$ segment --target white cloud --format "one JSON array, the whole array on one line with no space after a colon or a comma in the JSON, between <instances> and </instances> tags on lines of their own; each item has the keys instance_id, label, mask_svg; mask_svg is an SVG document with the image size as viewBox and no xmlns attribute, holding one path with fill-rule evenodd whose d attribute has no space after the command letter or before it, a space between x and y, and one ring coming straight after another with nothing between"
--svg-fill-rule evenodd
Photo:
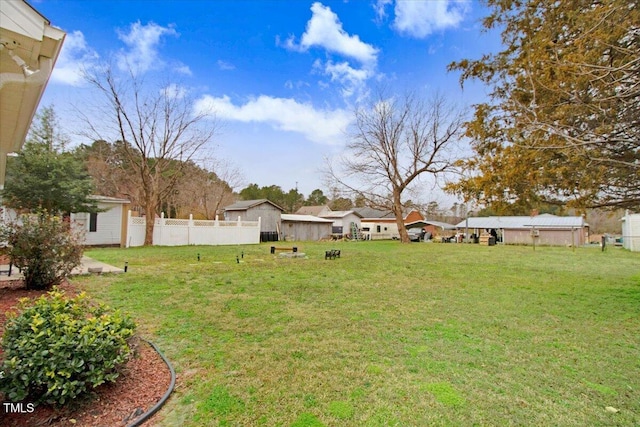
<instances>
[{"instance_id":1,"label":"white cloud","mask_svg":"<svg viewBox=\"0 0 640 427\"><path fill-rule=\"evenodd\" d=\"M358 95L360 98L366 91L366 82L373 74L370 70L364 69L356 69L351 67L348 62L333 63L332 61L328 61L324 64L324 73L330 76L332 82L339 82L342 86L342 93L343 97L348 98L354 95ZM316 67L322 66L321 62L316 62Z\"/></svg>"},{"instance_id":2,"label":"white cloud","mask_svg":"<svg viewBox=\"0 0 640 427\"><path fill-rule=\"evenodd\" d=\"M90 70L96 67L99 59L99 55L87 45L86 41L82 32L75 31L67 34L55 66L51 75L52 82L75 86L79 86L84 83L83 70Z\"/></svg>"},{"instance_id":3,"label":"white cloud","mask_svg":"<svg viewBox=\"0 0 640 427\"><path fill-rule=\"evenodd\" d=\"M313 142L324 144L338 144L343 140L345 131L351 120L352 114L344 110L320 110L307 103L300 103L295 100L286 98L276 98L263 95L251 100L243 105L235 106L227 95L218 98L207 95L196 102L195 109L200 112L212 112L216 118L244 122L265 123L279 130L300 133Z\"/></svg>"},{"instance_id":4,"label":"white cloud","mask_svg":"<svg viewBox=\"0 0 640 427\"><path fill-rule=\"evenodd\" d=\"M395 19L392 26L399 32L415 38L424 38L436 31L457 27L462 21L469 8L469 1L451 0L396 0L395 7Z\"/></svg>"},{"instance_id":5,"label":"white cloud","mask_svg":"<svg viewBox=\"0 0 640 427\"><path fill-rule=\"evenodd\" d=\"M297 45L294 35L282 42L277 38L276 43L290 50L304 52L313 47L319 47L330 53L336 54L347 59L340 61L315 59L313 66L314 71L329 77L331 82L339 84L342 96L349 99L355 95L359 98L366 92L366 81L375 75L375 71L377 64L378 49L360 40L359 36L348 34L343 28L338 16L329 8L316 1L311 7L312 15L306 26L306 30ZM327 87L327 82L318 82L322 86ZM354 66L351 62L357 62L360 66Z\"/></svg>"},{"instance_id":6,"label":"white cloud","mask_svg":"<svg viewBox=\"0 0 640 427\"><path fill-rule=\"evenodd\" d=\"M217 63L219 69L223 71L226 71L235 70L236 66L231 63L227 61L222 60L218 60Z\"/></svg>"},{"instance_id":7,"label":"white cloud","mask_svg":"<svg viewBox=\"0 0 640 427\"><path fill-rule=\"evenodd\" d=\"M168 35L175 36L179 35L172 26L167 27L163 27L152 22L146 25L142 25L139 21L131 24L128 32L118 31L118 38L124 42L128 49L121 51L118 57L118 67L124 71L131 69L135 73L143 73L153 68L161 68L163 65L158 52L158 48L162 36Z\"/></svg>"},{"instance_id":8,"label":"white cloud","mask_svg":"<svg viewBox=\"0 0 640 427\"><path fill-rule=\"evenodd\" d=\"M297 89L305 88L310 86L308 82L300 80L295 81L295 82L291 80L287 80L284 84L285 88L290 90Z\"/></svg>"},{"instance_id":9,"label":"white cloud","mask_svg":"<svg viewBox=\"0 0 640 427\"><path fill-rule=\"evenodd\" d=\"M192 76L192 72L189 66L181 63L177 63L174 65L174 69L177 73L189 76Z\"/></svg>"},{"instance_id":10,"label":"white cloud","mask_svg":"<svg viewBox=\"0 0 640 427\"><path fill-rule=\"evenodd\" d=\"M358 35L349 35L343 28L338 16L327 7L316 1L311 7L312 15L311 19L308 21L305 33L302 35L299 46L295 44L295 39L291 37L285 41L285 47L294 50L298 50L305 51L312 47L321 47L331 52L355 59L364 64L375 64L377 60L378 49L371 45L361 41Z\"/></svg>"},{"instance_id":11,"label":"white cloud","mask_svg":"<svg viewBox=\"0 0 640 427\"><path fill-rule=\"evenodd\" d=\"M387 17L386 8L389 4L392 4L393 0L377 0L377 1L373 6L374 10L376 13L376 17L378 21L382 21Z\"/></svg>"},{"instance_id":12,"label":"white cloud","mask_svg":"<svg viewBox=\"0 0 640 427\"><path fill-rule=\"evenodd\" d=\"M182 99L186 96L188 92L186 88L182 86L178 86L178 85L174 83L162 89L163 94L167 96L166 97L174 99Z\"/></svg>"}]
</instances>

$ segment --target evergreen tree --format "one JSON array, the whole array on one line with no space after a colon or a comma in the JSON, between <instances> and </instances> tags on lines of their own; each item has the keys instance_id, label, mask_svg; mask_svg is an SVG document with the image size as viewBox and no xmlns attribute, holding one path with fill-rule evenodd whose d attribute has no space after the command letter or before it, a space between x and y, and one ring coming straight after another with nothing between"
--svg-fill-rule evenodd
<instances>
[{"instance_id":1,"label":"evergreen tree","mask_svg":"<svg viewBox=\"0 0 640 427\"><path fill-rule=\"evenodd\" d=\"M94 200L90 198L94 190L93 183L82 162L70 153L61 151L65 147L66 140L61 131L53 108L47 107L38 113L22 151L15 157L8 159L6 182L2 192L3 204L11 208L36 212L44 210L52 214L68 214L72 212L95 212L99 210Z\"/></svg>"},{"instance_id":2,"label":"evergreen tree","mask_svg":"<svg viewBox=\"0 0 640 427\"><path fill-rule=\"evenodd\" d=\"M640 10L637 0L570 0L562 1L540 0L486 0L491 12L483 21L486 29L501 29L504 49L494 54L487 54L476 60L464 60L451 64L450 69L462 71L461 82L476 78L491 87L491 100L476 106L474 119L467 124L467 135L472 138L476 155L466 163L470 175L448 189L490 206L497 212L526 211L545 202L573 205L577 207L614 207L637 208L640 204L640 34Z\"/></svg>"}]
</instances>

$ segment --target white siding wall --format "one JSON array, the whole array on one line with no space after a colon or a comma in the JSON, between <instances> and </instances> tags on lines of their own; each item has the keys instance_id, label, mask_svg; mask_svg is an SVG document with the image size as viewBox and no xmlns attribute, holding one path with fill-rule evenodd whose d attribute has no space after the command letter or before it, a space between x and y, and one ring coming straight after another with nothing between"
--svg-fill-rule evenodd
<instances>
[{"instance_id":1,"label":"white siding wall","mask_svg":"<svg viewBox=\"0 0 640 427\"><path fill-rule=\"evenodd\" d=\"M97 227L95 232L89 232L90 216L88 213L76 213L71 215L72 224L79 229L84 231L85 235L84 245L120 245L121 241L123 208L122 204L104 203L98 203L99 209L109 209L104 212L97 213Z\"/></svg>"},{"instance_id":2,"label":"white siding wall","mask_svg":"<svg viewBox=\"0 0 640 427\"><path fill-rule=\"evenodd\" d=\"M640 214L631 214L627 213L623 219L622 224L622 229L623 247L631 251L636 251L640 252Z\"/></svg>"},{"instance_id":3,"label":"white siding wall","mask_svg":"<svg viewBox=\"0 0 640 427\"><path fill-rule=\"evenodd\" d=\"M361 221L361 228L369 228L369 231L363 231L363 233L368 239L373 240L384 240L399 239L399 232L397 224L394 222L389 222ZM379 227L380 231L377 231Z\"/></svg>"},{"instance_id":4,"label":"white siding wall","mask_svg":"<svg viewBox=\"0 0 640 427\"><path fill-rule=\"evenodd\" d=\"M341 218L333 218L325 216L324 217L320 215L318 216L328 219L334 219L333 227L342 227L343 231L343 234L351 234L351 223L354 222L359 228L361 225L361 218L354 214L349 214Z\"/></svg>"},{"instance_id":5,"label":"white siding wall","mask_svg":"<svg viewBox=\"0 0 640 427\"><path fill-rule=\"evenodd\" d=\"M354 222L359 228L361 225L360 217L354 214L349 214L343 218L342 219L343 226L345 231L345 234L351 233L351 223Z\"/></svg>"}]
</instances>

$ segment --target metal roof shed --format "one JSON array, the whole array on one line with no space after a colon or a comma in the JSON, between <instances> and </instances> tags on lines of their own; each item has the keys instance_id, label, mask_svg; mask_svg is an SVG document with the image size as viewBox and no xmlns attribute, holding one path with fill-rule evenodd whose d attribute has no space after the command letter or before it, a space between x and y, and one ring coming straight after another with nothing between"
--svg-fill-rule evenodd
<instances>
[{"instance_id":1,"label":"metal roof shed","mask_svg":"<svg viewBox=\"0 0 640 427\"><path fill-rule=\"evenodd\" d=\"M457 224L456 227L460 230L468 229L479 235L485 230L496 229L503 244L517 244L526 245L535 243L537 245L563 246L572 245L577 246L585 244L588 240L588 225L581 216L559 216L548 214L534 216L507 216L471 217Z\"/></svg>"},{"instance_id":2,"label":"metal roof shed","mask_svg":"<svg viewBox=\"0 0 640 427\"><path fill-rule=\"evenodd\" d=\"M232 221L239 218L244 221L257 221L259 217L261 221L261 233L280 233L281 215L284 209L272 202L266 199L257 199L253 200L240 201L225 207L224 212L225 219Z\"/></svg>"},{"instance_id":3,"label":"metal roof shed","mask_svg":"<svg viewBox=\"0 0 640 427\"><path fill-rule=\"evenodd\" d=\"M293 241L317 241L331 236L332 230L333 220L320 218L315 216L309 215L282 214L282 232L284 240Z\"/></svg>"}]
</instances>

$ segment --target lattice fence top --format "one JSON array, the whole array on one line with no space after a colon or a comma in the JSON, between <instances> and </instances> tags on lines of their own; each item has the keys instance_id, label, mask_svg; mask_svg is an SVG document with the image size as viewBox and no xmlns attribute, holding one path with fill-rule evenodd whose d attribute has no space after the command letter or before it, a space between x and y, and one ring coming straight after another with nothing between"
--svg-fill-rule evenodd
<instances>
[{"instance_id":1,"label":"lattice fence top","mask_svg":"<svg viewBox=\"0 0 640 427\"><path fill-rule=\"evenodd\" d=\"M257 244L260 240L260 221L229 221L194 219L191 214L188 219L165 218L163 214L160 218L154 218L153 244L163 246L187 245L196 244L213 245L246 244ZM145 240L145 217L129 217L129 226L127 237L127 246L142 246Z\"/></svg>"},{"instance_id":2,"label":"lattice fence top","mask_svg":"<svg viewBox=\"0 0 640 427\"><path fill-rule=\"evenodd\" d=\"M193 222L193 226L198 227L208 227L215 226L215 221L211 220L194 220Z\"/></svg>"},{"instance_id":3,"label":"lattice fence top","mask_svg":"<svg viewBox=\"0 0 640 427\"><path fill-rule=\"evenodd\" d=\"M189 226L189 220L181 219L165 219L164 225L171 226Z\"/></svg>"},{"instance_id":4,"label":"lattice fence top","mask_svg":"<svg viewBox=\"0 0 640 427\"><path fill-rule=\"evenodd\" d=\"M239 226L246 227L255 227L259 223L256 221L226 221L204 220L192 220L190 225L190 220L186 219L167 219L155 218L155 225L160 226L180 226L184 227L188 226L201 227L212 227L216 226L225 227L235 227ZM145 217L130 217L131 225L145 225L146 221Z\"/></svg>"}]
</instances>

